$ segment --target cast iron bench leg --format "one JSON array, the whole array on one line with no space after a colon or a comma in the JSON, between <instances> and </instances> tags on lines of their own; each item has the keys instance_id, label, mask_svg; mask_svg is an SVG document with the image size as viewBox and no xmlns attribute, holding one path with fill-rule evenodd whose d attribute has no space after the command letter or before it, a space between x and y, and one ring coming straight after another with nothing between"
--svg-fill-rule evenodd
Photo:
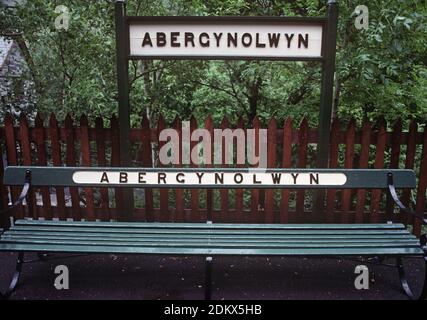
<instances>
[{"instance_id":1,"label":"cast iron bench leg","mask_svg":"<svg viewBox=\"0 0 427 320\"><path fill-rule=\"evenodd\" d=\"M426 300L427 298L427 234L423 234L420 238L420 242L424 250L424 255L425 273L424 282L421 294L420 295L419 300Z\"/></svg>"},{"instance_id":2,"label":"cast iron bench leg","mask_svg":"<svg viewBox=\"0 0 427 320\"><path fill-rule=\"evenodd\" d=\"M401 258L397 258L397 266L401 283L403 289L405 293L411 300L412 300L416 299L407 281L407 278L404 269L403 263ZM421 300L425 300L427 297L427 255L422 258L424 259L425 269L424 281L421 293L418 299Z\"/></svg>"},{"instance_id":3,"label":"cast iron bench leg","mask_svg":"<svg viewBox=\"0 0 427 320\"><path fill-rule=\"evenodd\" d=\"M406 295L412 300L414 300L414 295L408 283L403 264L402 259L403 258L399 257L395 259L397 260L397 266L401 285Z\"/></svg>"},{"instance_id":4,"label":"cast iron bench leg","mask_svg":"<svg viewBox=\"0 0 427 320\"><path fill-rule=\"evenodd\" d=\"M427 254L425 257L424 255L425 269L425 273L424 282L421 294L420 295L419 300L426 300L427 298Z\"/></svg>"},{"instance_id":5,"label":"cast iron bench leg","mask_svg":"<svg viewBox=\"0 0 427 320\"><path fill-rule=\"evenodd\" d=\"M24 262L24 252L19 252L16 264L16 266L14 274L9 286L5 293L0 293L0 298L3 299L8 299L10 296L15 290L22 270L22 266Z\"/></svg>"},{"instance_id":6,"label":"cast iron bench leg","mask_svg":"<svg viewBox=\"0 0 427 320\"><path fill-rule=\"evenodd\" d=\"M211 300L212 290L212 257L206 257L206 261L205 280L205 300Z\"/></svg>"}]
</instances>

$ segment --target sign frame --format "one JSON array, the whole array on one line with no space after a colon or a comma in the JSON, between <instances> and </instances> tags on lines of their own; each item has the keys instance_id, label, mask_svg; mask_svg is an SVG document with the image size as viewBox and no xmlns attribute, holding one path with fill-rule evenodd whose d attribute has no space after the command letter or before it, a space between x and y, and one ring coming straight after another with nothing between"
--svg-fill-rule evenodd
<instances>
[{"instance_id":1,"label":"sign frame","mask_svg":"<svg viewBox=\"0 0 427 320\"><path fill-rule=\"evenodd\" d=\"M318 135L317 154L316 163L318 168L328 168L329 164L330 135L333 98L338 19L338 6L336 0L327 0L327 13L325 17L270 17L269 20L285 21L297 23L323 23L322 38L321 58L287 57L274 58L270 57L251 57L246 59L240 56L237 60L270 60L293 61L317 61L321 63L322 72ZM136 56L130 57L129 23L139 21L160 21L164 19L171 19L172 17L143 17L127 16L125 0L116 0L115 7L116 42L116 54L117 72L120 136L120 162L123 167L131 165L130 127L129 74L129 61L142 58ZM229 19L236 22L253 21L259 22L266 19L266 17L215 17L199 16L197 17L173 17L174 19L193 20L194 22L202 20L213 21L217 19ZM126 190L123 194L123 205L121 209L124 213L124 220L131 218L134 206L133 201L133 192ZM324 191L319 190L315 195L314 206L318 212L323 211ZM167 60L174 59L184 60L201 59L197 56L192 57L168 57ZM202 57L206 60L232 60L228 57L216 57ZM161 57L154 56L150 59L157 59ZM141 59L149 59L145 56Z\"/></svg>"},{"instance_id":2,"label":"sign frame","mask_svg":"<svg viewBox=\"0 0 427 320\"><path fill-rule=\"evenodd\" d=\"M324 60L326 41L327 18L323 17L285 17L263 16L143 16L126 16L126 42L127 58L130 60L142 60L146 59L153 60L228 60L260 60L283 61L317 61L321 62ZM230 56L191 55L170 55L166 56L158 55L131 55L130 48L130 36L129 31L132 24L136 25L157 24L168 24L166 23L193 25L209 25L221 23L234 24L238 25L251 23L261 25L300 25L321 26L322 32L321 57L302 57L294 56L286 57L264 56L238 56L234 57Z\"/></svg>"}]
</instances>

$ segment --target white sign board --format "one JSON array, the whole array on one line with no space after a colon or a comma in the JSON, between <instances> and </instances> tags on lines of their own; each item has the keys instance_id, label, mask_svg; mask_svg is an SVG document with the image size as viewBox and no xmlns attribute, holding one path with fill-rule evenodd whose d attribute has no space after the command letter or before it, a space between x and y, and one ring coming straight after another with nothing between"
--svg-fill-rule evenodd
<instances>
[{"instance_id":1,"label":"white sign board","mask_svg":"<svg viewBox=\"0 0 427 320\"><path fill-rule=\"evenodd\" d=\"M207 57L211 59L265 58L290 59L320 59L322 54L323 23L306 23L287 22L280 23L276 21L268 23L268 18L264 21L258 19L251 23L244 20L240 22L224 20L216 23L180 22L168 21L153 23L129 22L129 57L148 58L158 57L165 58L200 58Z\"/></svg>"},{"instance_id":2,"label":"white sign board","mask_svg":"<svg viewBox=\"0 0 427 320\"><path fill-rule=\"evenodd\" d=\"M207 186L225 186L233 187L241 185L276 186L308 186L312 185L321 186L342 186L346 183L347 179L346 175L342 173L304 173L298 172L292 173L270 172L197 172L182 172L178 171L174 172L168 171L161 172L111 171L77 171L72 175L73 182L77 184L85 184L92 185L103 184L107 185L111 184L116 185L120 184L124 185L128 184L146 186L188 185Z\"/></svg>"}]
</instances>

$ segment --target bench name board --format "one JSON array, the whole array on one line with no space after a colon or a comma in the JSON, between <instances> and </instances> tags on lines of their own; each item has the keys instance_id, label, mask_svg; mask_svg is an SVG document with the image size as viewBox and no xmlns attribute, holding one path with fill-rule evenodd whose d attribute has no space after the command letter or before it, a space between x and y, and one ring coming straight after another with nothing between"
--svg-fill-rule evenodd
<instances>
[{"instance_id":1,"label":"bench name board","mask_svg":"<svg viewBox=\"0 0 427 320\"><path fill-rule=\"evenodd\" d=\"M133 171L129 172L123 171L77 171L72 175L73 182L77 184L111 184L115 185L119 184L144 185L154 186L163 185L191 185L210 186L214 185L223 186L251 185L270 186L295 186L316 185L320 186L325 185L332 185L341 186L345 184L347 180L346 175L342 173L305 173L297 172L293 173L273 172L196 172L183 172L179 171L173 172L169 171L149 172L142 171L138 172Z\"/></svg>"},{"instance_id":2,"label":"bench name board","mask_svg":"<svg viewBox=\"0 0 427 320\"><path fill-rule=\"evenodd\" d=\"M362 188L375 189L388 188L389 173L393 173L395 180L395 188L414 188L416 184L415 174L412 170L402 169L337 169L261 168L242 169L236 168L175 168L171 167L159 168L142 168L120 167L110 168L104 167L100 168L82 167L34 167L14 166L8 166L5 170L4 181L5 185L21 185L26 179L26 174L31 173L31 184L35 186L81 186L112 187L117 186L143 188L211 188L215 189L224 188L307 188L358 189Z\"/></svg>"},{"instance_id":3,"label":"bench name board","mask_svg":"<svg viewBox=\"0 0 427 320\"><path fill-rule=\"evenodd\" d=\"M233 59L249 57L258 58L299 58L318 59L322 58L323 23L316 20L312 21L308 20L304 23L289 21L284 18L271 20L267 19L240 19L234 20L224 17L214 20L204 19L195 21L176 18L145 21L141 19L136 21L130 20L129 25L129 50L130 58L135 57L184 58L193 57L204 58L202 57Z\"/></svg>"}]
</instances>

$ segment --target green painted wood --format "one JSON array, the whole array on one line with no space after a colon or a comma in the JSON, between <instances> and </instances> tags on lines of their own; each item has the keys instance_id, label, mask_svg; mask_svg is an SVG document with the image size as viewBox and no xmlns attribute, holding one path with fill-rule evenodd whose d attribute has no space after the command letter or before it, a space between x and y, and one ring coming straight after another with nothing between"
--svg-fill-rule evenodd
<instances>
[{"instance_id":1,"label":"green painted wood","mask_svg":"<svg viewBox=\"0 0 427 320\"><path fill-rule=\"evenodd\" d=\"M416 184L415 174L413 170L403 169L267 169L263 172L300 173L344 173L347 177L347 181L344 186L312 185L247 185L223 186L215 184L209 185L203 185L202 188L207 189L212 188L216 189L225 188L284 188L323 189L328 188L339 189L354 188L383 189L388 187L387 182L387 172L393 172L396 188L415 188ZM73 182L72 175L77 171L95 171L118 172L122 171L133 172L177 172L177 168L120 168L60 167L14 166L10 166L5 169L4 182L5 185L23 185L26 169L31 170L32 174L32 184L36 186L82 186ZM137 187L141 188L148 187L173 188L201 188L201 185L179 184L165 184L155 185L133 184L114 184L110 183L108 187ZM179 172L220 172L247 173L251 169L221 168L179 168ZM97 183L89 186L106 186L106 184Z\"/></svg>"},{"instance_id":2,"label":"green painted wood","mask_svg":"<svg viewBox=\"0 0 427 320\"><path fill-rule=\"evenodd\" d=\"M249 256L253 255L260 256L358 256L423 256L423 251L420 247L402 248L284 248L278 249L264 248L260 249L248 248L244 249L226 248L163 248L156 247L106 246L70 245L36 244L20 244L0 243L0 251L19 251L42 252L86 253L131 254L180 255L197 255L201 256L220 255L242 255Z\"/></svg>"},{"instance_id":3,"label":"green painted wood","mask_svg":"<svg viewBox=\"0 0 427 320\"><path fill-rule=\"evenodd\" d=\"M11 235L7 233L1 237L1 241L15 241L22 240L29 241L33 240L48 241L65 241L102 242L127 243L132 242L136 244L153 243L193 243L203 247L204 243L198 239L175 239L171 238L167 239L143 239L145 238L134 239L130 237L126 238L115 238L93 237L80 237L77 235L71 237L69 236L54 236L48 235L44 236L26 235ZM246 240L224 239L213 239L209 237L205 237L206 242L218 244L244 244L248 243L257 244L270 244L274 245L279 243L282 244L313 244L313 239L307 239L298 240L292 239L256 239ZM419 241L416 239L401 239L353 239L331 240L319 239L315 243L329 244L334 245L342 243L351 244L365 244L369 246L377 244L408 244L419 245Z\"/></svg>"},{"instance_id":4,"label":"green painted wood","mask_svg":"<svg viewBox=\"0 0 427 320\"><path fill-rule=\"evenodd\" d=\"M403 229L389 230L345 230L266 230L262 229L258 230L219 230L213 229L209 230L168 229L139 229L119 228L115 228L114 232L118 233L133 234L187 234L234 235L296 235L369 235L381 235L404 234L408 234L409 232ZM10 230L45 231L72 232L81 233L87 232L106 233L111 233L111 228L99 227L101 228L91 227L80 228L78 227L65 227L53 226L55 227L37 226L30 227L24 226L15 226Z\"/></svg>"},{"instance_id":5,"label":"green painted wood","mask_svg":"<svg viewBox=\"0 0 427 320\"><path fill-rule=\"evenodd\" d=\"M17 236L46 236L70 238L76 237L80 238L129 239L155 239L159 240L164 239L173 239L177 240L182 239L192 239L199 241L206 238L206 235L202 234L189 235L185 234L141 234L105 233L75 233L53 232L23 231L10 230L4 235ZM372 240L381 239L385 240L402 239L416 239L415 235L409 234L377 235L297 235L243 235L209 235L209 239L232 239L236 241L254 240L266 240L270 239L285 240L302 240L309 239L309 241L332 240Z\"/></svg>"},{"instance_id":6,"label":"green painted wood","mask_svg":"<svg viewBox=\"0 0 427 320\"><path fill-rule=\"evenodd\" d=\"M403 242L374 243L356 243L352 242L346 243L342 242L322 243L302 243L288 242L284 243L274 242L239 243L235 243L231 241L227 242L212 242L208 239L203 243L192 243L176 241L162 242L148 242L140 243L136 241L120 241L72 240L68 239L64 240L52 239L48 240L40 239L30 239L26 238L12 239L2 238L1 243L26 244L31 245L35 244L46 245L62 245L66 246L73 245L96 246L123 247L150 247L161 248L166 247L189 248L233 248L237 249L256 248L264 249L273 248L310 248L314 249L319 248L419 248L419 243L416 241Z\"/></svg>"},{"instance_id":7,"label":"green painted wood","mask_svg":"<svg viewBox=\"0 0 427 320\"><path fill-rule=\"evenodd\" d=\"M275 225L260 225L184 223L127 223L103 222L60 221L18 220L14 226L0 236L0 251L80 252L85 253L130 253L188 255L289 255L307 256L378 255L422 255L418 239L401 224L333 225L321 224Z\"/></svg>"},{"instance_id":8,"label":"green painted wood","mask_svg":"<svg viewBox=\"0 0 427 320\"><path fill-rule=\"evenodd\" d=\"M409 234L381 235L366 236L362 235L301 235L297 234L293 235L264 235L260 236L254 235L226 235L204 234L189 235L183 234L174 235L172 234L140 234L136 235L134 234L100 233L70 233L48 232L11 231L6 231L4 235L15 236L40 236L63 237L76 237L83 238L81 237L94 238L107 238L140 239L150 238L155 239L169 238L176 239L202 239L206 237L217 239L233 239L237 240L242 239L301 239L317 240L326 239L368 239L366 240L375 239L391 239L396 238L400 239L404 238L415 239L415 235Z\"/></svg>"},{"instance_id":9,"label":"green painted wood","mask_svg":"<svg viewBox=\"0 0 427 320\"><path fill-rule=\"evenodd\" d=\"M126 228L143 228L154 229L154 228L167 229L239 229L237 230L260 229L274 230L281 229L309 230L318 229L324 230L357 229L405 229L404 225L400 223L390 224L236 224L230 224L216 223L212 224L202 223L153 223L123 222L103 222L81 221L66 221L44 220L17 220L15 223L16 226L44 226L93 227Z\"/></svg>"},{"instance_id":10,"label":"green painted wood","mask_svg":"<svg viewBox=\"0 0 427 320\"><path fill-rule=\"evenodd\" d=\"M110 241L103 239L90 240L78 239L55 239L13 238L3 237L0 243L16 243L39 244L53 244L74 245L78 244L85 245L102 245L115 246L160 247L168 246L181 247L194 247L198 248L213 247L254 248L333 248L356 247L374 248L389 247L419 247L419 242L415 240L384 241L372 242L364 241L366 242L342 241L338 242L326 241L319 242L299 241L276 241L272 242L252 241L239 242L210 241L203 244L195 240L185 241L180 240L178 241L171 240L167 241L164 240L160 241Z\"/></svg>"}]
</instances>

